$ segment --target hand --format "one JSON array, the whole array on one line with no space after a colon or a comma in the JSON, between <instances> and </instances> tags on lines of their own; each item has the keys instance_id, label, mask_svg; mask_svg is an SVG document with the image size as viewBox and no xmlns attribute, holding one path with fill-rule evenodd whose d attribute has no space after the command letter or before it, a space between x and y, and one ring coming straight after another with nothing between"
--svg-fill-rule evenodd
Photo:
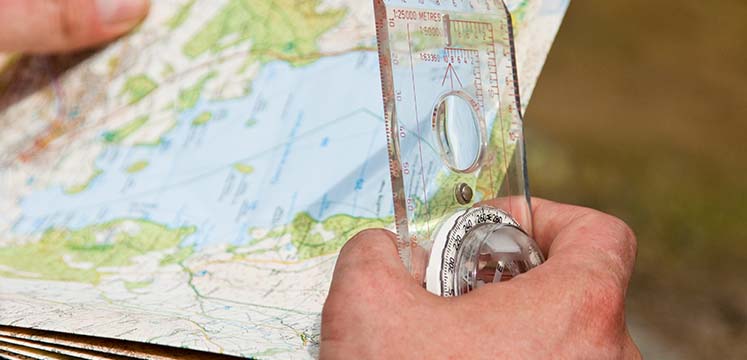
<instances>
[{"instance_id":1,"label":"hand","mask_svg":"<svg viewBox=\"0 0 747 360\"><path fill-rule=\"evenodd\" d=\"M0 0L0 52L24 52L41 53L71 51L100 44L123 34L139 23L145 16L149 7L149 0Z\"/></svg>"},{"instance_id":2,"label":"hand","mask_svg":"<svg viewBox=\"0 0 747 360\"><path fill-rule=\"evenodd\" d=\"M544 264L507 282L487 285L461 297L443 298L431 294L415 283L400 261L395 246L395 235L385 230L368 230L357 235L344 246L337 261L329 294L323 310L320 354L322 359L374 358L381 359L498 359L502 358L515 359L621 359L640 358L639 351L628 334L624 316L624 299L635 261L636 243L634 234L621 220L594 210L533 199L534 235L548 259Z\"/></svg>"}]
</instances>

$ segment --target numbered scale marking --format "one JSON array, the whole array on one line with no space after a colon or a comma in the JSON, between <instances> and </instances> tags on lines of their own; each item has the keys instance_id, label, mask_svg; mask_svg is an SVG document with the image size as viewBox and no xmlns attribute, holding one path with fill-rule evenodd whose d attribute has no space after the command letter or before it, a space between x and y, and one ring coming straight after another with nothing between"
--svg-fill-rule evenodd
<instances>
[{"instance_id":1,"label":"numbered scale marking","mask_svg":"<svg viewBox=\"0 0 747 360\"><path fill-rule=\"evenodd\" d=\"M519 249L519 254L529 254L524 247L507 248L494 238L505 235L511 238L527 237L520 226L531 227L531 216L525 190L522 126L514 55L511 17L504 3L498 0L374 0L383 97L399 252L409 271L431 291L444 296L458 295L461 291L459 270L467 266L479 267L485 264L469 260L475 257L463 251L505 251L492 257L501 261L495 266L502 267L510 251ZM481 200L503 198L504 209L476 206ZM476 270L466 269L466 275L472 289L478 281ZM487 234L479 240L473 235L476 227ZM515 233L493 225L516 229ZM501 274L505 268L496 268Z\"/></svg>"}]
</instances>

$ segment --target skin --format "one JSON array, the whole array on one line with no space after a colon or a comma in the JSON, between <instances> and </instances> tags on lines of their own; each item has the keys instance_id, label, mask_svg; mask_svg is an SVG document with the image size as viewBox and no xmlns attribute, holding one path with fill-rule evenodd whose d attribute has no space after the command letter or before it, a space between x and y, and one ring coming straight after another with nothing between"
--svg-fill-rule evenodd
<instances>
[{"instance_id":1,"label":"skin","mask_svg":"<svg viewBox=\"0 0 747 360\"><path fill-rule=\"evenodd\" d=\"M92 0L0 0L0 52L47 53L73 51L102 44L124 34L142 21L148 12L149 0L112 0L108 2Z\"/></svg>"},{"instance_id":2,"label":"skin","mask_svg":"<svg viewBox=\"0 0 747 360\"><path fill-rule=\"evenodd\" d=\"M326 359L407 358L440 359L552 358L557 359L638 359L641 355L628 334L624 316L624 299L635 261L636 239L630 228L619 219L591 209L533 199L534 236L548 259L543 265L508 282L488 285L459 298L442 298L431 294L415 283L400 261L395 246L396 236L385 230L368 230L357 235L344 246L337 261L329 294L323 310L320 358ZM124 34L142 21L148 12L149 0L122 0L103 5L95 0L0 0L0 64L3 52L47 53L73 51L102 44Z\"/></svg>"},{"instance_id":3,"label":"skin","mask_svg":"<svg viewBox=\"0 0 747 360\"><path fill-rule=\"evenodd\" d=\"M329 294L323 310L320 354L322 359L416 358L429 359L529 359L542 358L565 359L639 359L640 355L627 330L624 314L624 299L635 261L636 243L634 234L623 221L595 210L538 199L533 199L534 236L548 259L544 264L507 282L487 285L461 297L443 298L431 294L415 283L400 261L395 246L396 236L385 230L367 230L357 235L344 246L337 262Z\"/></svg>"}]
</instances>

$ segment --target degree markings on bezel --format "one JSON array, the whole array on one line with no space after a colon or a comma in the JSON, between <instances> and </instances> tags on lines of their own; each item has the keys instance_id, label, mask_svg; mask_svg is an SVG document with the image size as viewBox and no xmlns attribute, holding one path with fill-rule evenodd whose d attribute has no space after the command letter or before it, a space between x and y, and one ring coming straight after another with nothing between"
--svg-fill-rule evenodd
<instances>
[{"instance_id":1,"label":"degree markings on bezel","mask_svg":"<svg viewBox=\"0 0 747 360\"><path fill-rule=\"evenodd\" d=\"M512 226L520 229L519 224L506 213L499 209L491 207L478 207L468 209L455 221L453 226L447 235L447 240L442 252L442 267L440 270L440 287L442 296L455 296L454 282L457 254L467 233L475 226L487 223L503 224Z\"/></svg>"}]
</instances>

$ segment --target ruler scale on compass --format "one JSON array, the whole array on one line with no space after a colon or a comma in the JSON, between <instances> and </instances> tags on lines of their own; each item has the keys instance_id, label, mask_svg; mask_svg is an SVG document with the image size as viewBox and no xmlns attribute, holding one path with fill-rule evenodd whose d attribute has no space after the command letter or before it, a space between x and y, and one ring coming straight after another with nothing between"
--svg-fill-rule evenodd
<instances>
[{"instance_id":1,"label":"ruler scale on compass","mask_svg":"<svg viewBox=\"0 0 747 360\"><path fill-rule=\"evenodd\" d=\"M502 1L436 0L375 0L374 4L388 145L399 253L411 274L431 292L444 296L459 295L485 284L513 277L543 262L542 254L531 237L531 215L526 188L522 126L511 17ZM480 202L491 199L490 206Z\"/></svg>"}]
</instances>

